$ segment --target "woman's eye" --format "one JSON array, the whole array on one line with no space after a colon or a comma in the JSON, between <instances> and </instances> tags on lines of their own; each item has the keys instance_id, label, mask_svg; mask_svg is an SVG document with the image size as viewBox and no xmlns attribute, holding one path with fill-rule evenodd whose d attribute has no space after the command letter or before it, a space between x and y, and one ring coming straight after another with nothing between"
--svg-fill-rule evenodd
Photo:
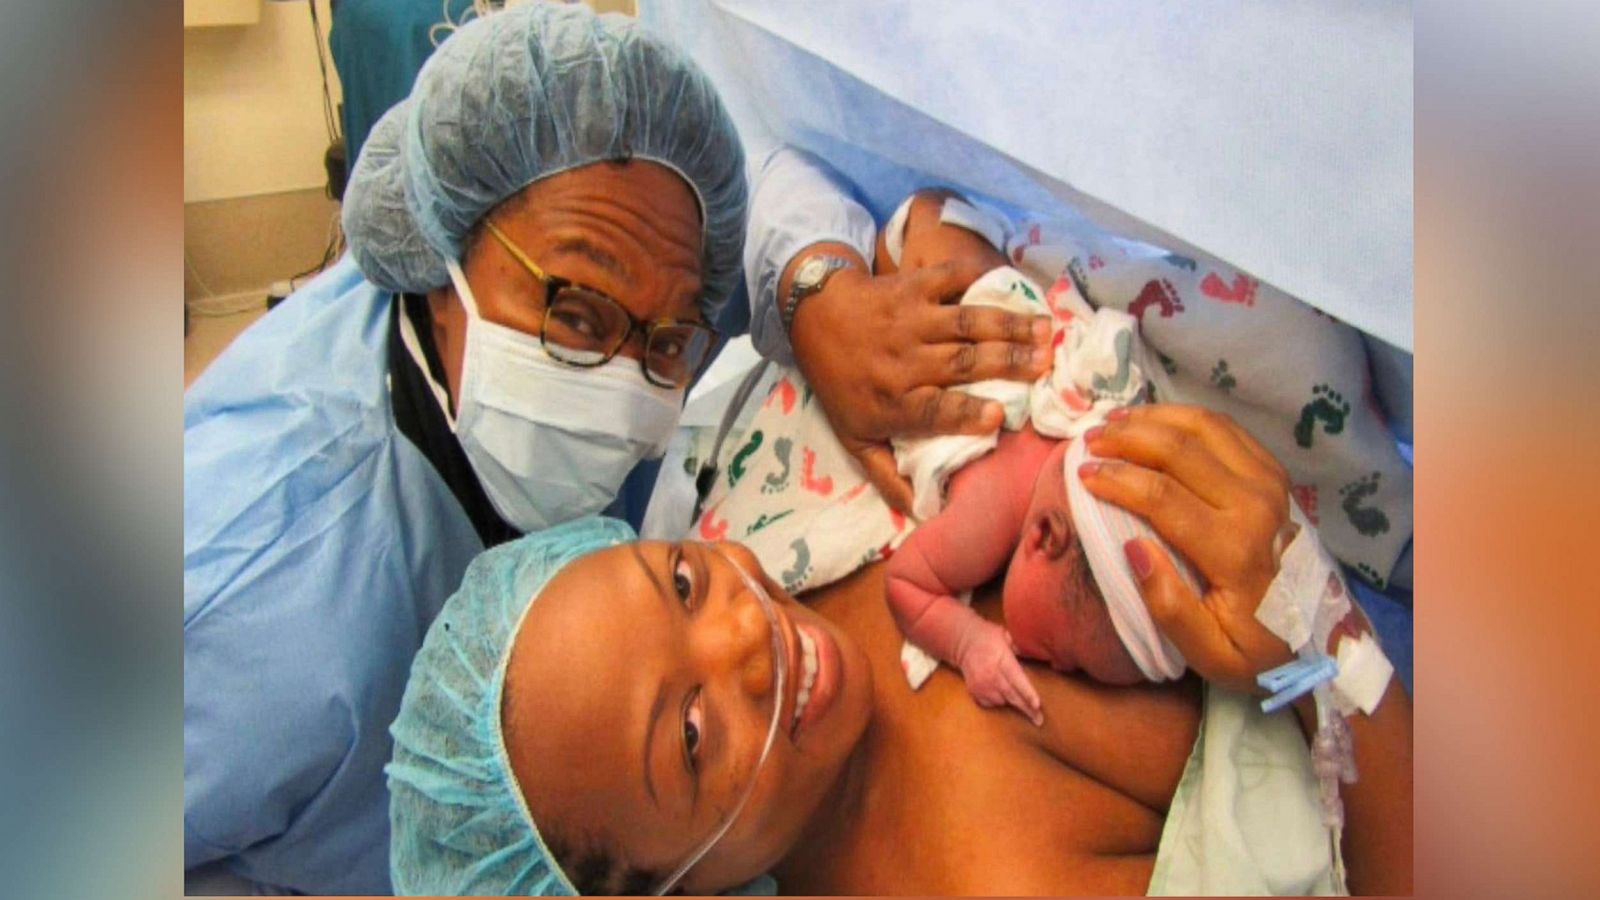
<instances>
[{"instance_id":1,"label":"woman's eye","mask_svg":"<svg viewBox=\"0 0 1600 900\"><path fill-rule=\"evenodd\" d=\"M688 605L694 593L694 572L687 559L680 554L677 558L673 571L673 586L681 601Z\"/></svg>"},{"instance_id":2,"label":"woman's eye","mask_svg":"<svg viewBox=\"0 0 1600 900\"><path fill-rule=\"evenodd\" d=\"M692 768L697 760L703 729L703 713L698 696L686 710L683 723L683 733L684 747Z\"/></svg>"}]
</instances>

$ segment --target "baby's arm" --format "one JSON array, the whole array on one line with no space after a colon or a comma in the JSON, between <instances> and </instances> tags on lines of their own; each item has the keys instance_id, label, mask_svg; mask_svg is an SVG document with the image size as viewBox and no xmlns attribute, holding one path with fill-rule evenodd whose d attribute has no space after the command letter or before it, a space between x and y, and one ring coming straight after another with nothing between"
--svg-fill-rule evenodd
<instances>
[{"instance_id":1,"label":"baby's arm","mask_svg":"<svg viewBox=\"0 0 1600 900\"><path fill-rule=\"evenodd\" d=\"M952 595L984 584L1003 569L1016 545L1027 498L1012 496L1014 479L1006 477L1009 441L1004 438L996 451L968 465L953 477L946 509L921 525L889 560L887 579L888 603L902 631L911 641L940 660L961 670L971 693L984 707L1011 704L1037 724L1043 723L1039 697L1023 671L1010 638L1001 625L987 621Z\"/></svg>"},{"instance_id":2,"label":"baby's arm","mask_svg":"<svg viewBox=\"0 0 1600 900\"><path fill-rule=\"evenodd\" d=\"M959 263L974 259L991 269L1008 264L1004 254L979 234L957 225L943 223L940 218L945 199L952 196L959 197L955 192L938 188L916 191L911 196L912 205L905 223L903 253L898 264L892 259L888 250L886 229L879 229L874 257L874 273L880 275L914 270L947 263Z\"/></svg>"}]
</instances>

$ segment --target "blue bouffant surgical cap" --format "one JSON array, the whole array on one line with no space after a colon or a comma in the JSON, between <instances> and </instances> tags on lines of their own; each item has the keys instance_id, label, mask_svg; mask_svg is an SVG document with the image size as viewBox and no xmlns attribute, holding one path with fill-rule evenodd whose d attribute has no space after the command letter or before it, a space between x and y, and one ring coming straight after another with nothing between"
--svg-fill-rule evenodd
<instances>
[{"instance_id":1,"label":"blue bouffant surgical cap","mask_svg":"<svg viewBox=\"0 0 1600 900\"><path fill-rule=\"evenodd\" d=\"M473 20L443 42L421 71L409 97L389 110L374 126L353 171L344 201L343 225L358 265L371 282L387 290L420 293L448 284L446 260L460 260L468 233L493 207L539 179L591 163L629 158L655 161L681 174L697 198L702 218L702 312L713 317L736 286L744 232L747 194L743 153L734 124L707 77L683 54L623 16L597 16L584 5L530 4Z\"/></svg>"},{"instance_id":2,"label":"blue bouffant surgical cap","mask_svg":"<svg viewBox=\"0 0 1600 900\"><path fill-rule=\"evenodd\" d=\"M390 794L391 878L397 895L575 895L577 890L552 857L527 808L510 766L503 738L500 711L507 664L520 623L537 594L568 563L594 551L636 538L626 523L599 517L588 517L528 535L485 552L472 562L458 591L450 597L429 630L413 663L398 717L391 727L395 754L386 769Z\"/></svg>"}]
</instances>

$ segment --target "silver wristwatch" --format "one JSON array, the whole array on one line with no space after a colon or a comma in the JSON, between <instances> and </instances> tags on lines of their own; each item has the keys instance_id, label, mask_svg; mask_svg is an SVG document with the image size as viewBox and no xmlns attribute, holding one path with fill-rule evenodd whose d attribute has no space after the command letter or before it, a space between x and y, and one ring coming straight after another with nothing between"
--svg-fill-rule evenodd
<instances>
[{"instance_id":1,"label":"silver wristwatch","mask_svg":"<svg viewBox=\"0 0 1600 900\"><path fill-rule=\"evenodd\" d=\"M780 300L780 320L786 334L790 332L796 311L802 300L821 291L832 274L853 264L849 259L835 255L819 253L806 258L799 266L793 278L788 296Z\"/></svg>"}]
</instances>

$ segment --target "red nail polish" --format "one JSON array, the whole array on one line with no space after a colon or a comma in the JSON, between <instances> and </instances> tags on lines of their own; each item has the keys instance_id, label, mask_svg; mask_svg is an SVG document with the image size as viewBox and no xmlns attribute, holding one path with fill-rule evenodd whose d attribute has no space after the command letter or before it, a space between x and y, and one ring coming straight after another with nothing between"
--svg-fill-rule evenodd
<instances>
[{"instance_id":1,"label":"red nail polish","mask_svg":"<svg viewBox=\"0 0 1600 900\"><path fill-rule=\"evenodd\" d=\"M1101 463L1094 461L1081 463L1078 472L1080 479L1087 479L1092 477L1098 472L1101 467Z\"/></svg>"},{"instance_id":2,"label":"red nail polish","mask_svg":"<svg viewBox=\"0 0 1600 900\"><path fill-rule=\"evenodd\" d=\"M1102 424L1093 427L1084 433L1084 438L1086 442L1093 442L1103 435L1105 428Z\"/></svg>"},{"instance_id":3,"label":"red nail polish","mask_svg":"<svg viewBox=\"0 0 1600 900\"><path fill-rule=\"evenodd\" d=\"M1153 562L1143 544L1137 540L1129 540L1124 545L1124 551L1129 563L1137 578L1143 580L1149 577L1153 570Z\"/></svg>"},{"instance_id":4,"label":"red nail polish","mask_svg":"<svg viewBox=\"0 0 1600 900\"><path fill-rule=\"evenodd\" d=\"M1107 413L1105 418L1109 421L1113 421L1125 419L1129 414L1130 411L1128 407L1118 407L1111 410Z\"/></svg>"}]
</instances>

